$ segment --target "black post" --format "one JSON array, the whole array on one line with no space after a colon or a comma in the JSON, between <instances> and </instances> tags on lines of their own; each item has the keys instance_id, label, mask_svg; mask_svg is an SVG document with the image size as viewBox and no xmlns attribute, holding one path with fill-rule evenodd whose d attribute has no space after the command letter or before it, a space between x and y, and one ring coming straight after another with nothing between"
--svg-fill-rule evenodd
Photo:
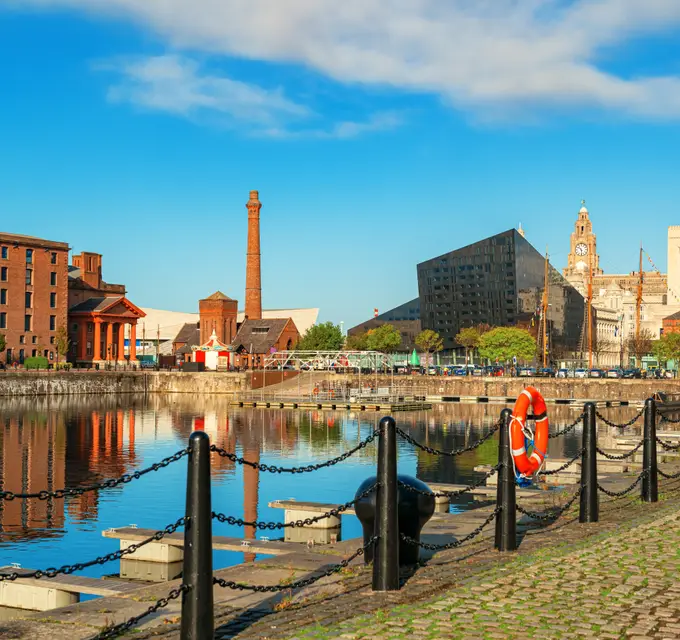
<instances>
[{"instance_id":1,"label":"black post","mask_svg":"<svg viewBox=\"0 0 680 640\"><path fill-rule=\"evenodd\" d=\"M203 640L212 638L214 634L212 545L212 522L210 466L210 442L207 433L196 431L190 436L189 445L186 504L186 516L188 520L185 526L183 576L183 582L190 589L182 595L181 640Z\"/></svg>"},{"instance_id":2,"label":"black post","mask_svg":"<svg viewBox=\"0 0 680 640\"><path fill-rule=\"evenodd\" d=\"M582 446L584 450L582 457L580 507L579 522L584 523L599 522L599 501L597 471L597 438L596 407L594 403L588 402L584 407Z\"/></svg>"},{"instance_id":3,"label":"black post","mask_svg":"<svg viewBox=\"0 0 680 640\"><path fill-rule=\"evenodd\" d=\"M398 490L397 471L396 423L392 417L385 417L380 422L380 431L378 453L377 480L379 484L376 496L375 534L378 538L375 544L372 587L373 591L390 591L399 589L399 542L397 494Z\"/></svg>"},{"instance_id":4,"label":"black post","mask_svg":"<svg viewBox=\"0 0 680 640\"><path fill-rule=\"evenodd\" d=\"M511 454L509 427L510 418L512 411L505 408L501 413L501 426L499 432L499 450L498 461L501 466L497 473L497 508L501 510L496 519L495 542L495 548L502 552L517 550L516 531L516 482L514 474L514 466Z\"/></svg>"},{"instance_id":5,"label":"black post","mask_svg":"<svg viewBox=\"0 0 680 640\"><path fill-rule=\"evenodd\" d=\"M658 496L657 449L656 434L656 402L652 397L645 401L644 422L643 468L645 475L642 480L642 500L646 502L658 502Z\"/></svg>"}]
</instances>

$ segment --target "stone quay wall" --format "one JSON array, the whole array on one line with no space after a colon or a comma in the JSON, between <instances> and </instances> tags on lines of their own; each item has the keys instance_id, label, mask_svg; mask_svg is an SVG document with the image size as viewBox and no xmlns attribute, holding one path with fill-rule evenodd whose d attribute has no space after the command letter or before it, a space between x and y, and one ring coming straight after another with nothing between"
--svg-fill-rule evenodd
<instances>
[{"instance_id":1,"label":"stone quay wall","mask_svg":"<svg viewBox=\"0 0 680 640\"><path fill-rule=\"evenodd\" d=\"M430 396L460 397L465 396L498 397L517 397L526 386L535 386L546 399L590 399L616 401L621 400L644 400L656 392L673 393L680 394L680 380L628 379L564 379L542 378L512 378L508 377L492 378L466 378L430 376L377 376L377 387L394 387L405 392L415 391ZM338 375L324 378L329 381L344 379L354 386L358 386L358 376ZM376 386L376 376L362 376L362 386Z\"/></svg>"},{"instance_id":2,"label":"stone quay wall","mask_svg":"<svg viewBox=\"0 0 680 640\"><path fill-rule=\"evenodd\" d=\"M88 372L0 372L0 396L85 395L118 394L194 394L238 396L258 386L257 377L250 373L232 373L210 372L196 373L153 371L136 372L92 371ZM476 396L487 397L517 397L526 386L535 385L547 399L580 399L641 401L658 391L680 394L680 380L630 380L507 378L459 378L415 376L361 376L362 386L394 387L405 393L450 397ZM343 382L358 387L359 375L313 374L313 381ZM289 381L281 386L297 386L297 382ZM308 385L308 374L304 374L303 388ZM267 390L276 394L277 384Z\"/></svg>"},{"instance_id":3,"label":"stone quay wall","mask_svg":"<svg viewBox=\"0 0 680 640\"><path fill-rule=\"evenodd\" d=\"M86 372L0 372L0 396L86 395L165 393L208 394L237 394L249 388L249 377L242 373L217 373L139 372L92 371Z\"/></svg>"}]
</instances>

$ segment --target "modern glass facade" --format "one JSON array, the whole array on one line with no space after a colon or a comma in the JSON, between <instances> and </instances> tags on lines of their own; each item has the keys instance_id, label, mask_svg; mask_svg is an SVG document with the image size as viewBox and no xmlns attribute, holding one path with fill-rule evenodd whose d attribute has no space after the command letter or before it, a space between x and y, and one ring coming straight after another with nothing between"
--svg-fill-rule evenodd
<instances>
[{"instance_id":1,"label":"modern glass facade","mask_svg":"<svg viewBox=\"0 0 680 640\"><path fill-rule=\"evenodd\" d=\"M454 339L460 329L484 323L494 326L520 326L537 332L544 287L544 257L515 230L510 230L421 263L417 267L422 328L435 330L443 337L445 350L459 348ZM584 298L553 267L549 266L548 346L551 352L579 350L584 313Z\"/></svg>"},{"instance_id":2,"label":"modern glass facade","mask_svg":"<svg viewBox=\"0 0 680 640\"><path fill-rule=\"evenodd\" d=\"M383 313L348 330L348 335L355 335L363 333L369 330L388 323L392 325L401 333L402 339L402 344L397 351L411 351L415 346L415 338L419 334L421 329L420 316L420 298L415 299L401 305Z\"/></svg>"}]
</instances>

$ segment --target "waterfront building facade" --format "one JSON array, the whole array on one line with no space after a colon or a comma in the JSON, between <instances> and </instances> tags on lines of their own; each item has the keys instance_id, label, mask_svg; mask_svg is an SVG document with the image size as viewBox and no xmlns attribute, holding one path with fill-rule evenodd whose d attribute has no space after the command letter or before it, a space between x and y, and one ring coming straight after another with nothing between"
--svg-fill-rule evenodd
<instances>
[{"instance_id":1,"label":"waterfront building facade","mask_svg":"<svg viewBox=\"0 0 680 640\"><path fill-rule=\"evenodd\" d=\"M401 333L402 342L397 349L398 352L410 352L416 347L415 340L418 335L421 331L420 308L420 299L416 298L387 311L355 326L348 330L348 335L356 335L361 334L385 324L390 324Z\"/></svg>"},{"instance_id":2,"label":"waterfront building facade","mask_svg":"<svg viewBox=\"0 0 680 640\"><path fill-rule=\"evenodd\" d=\"M68 244L15 234L0 233L0 334L4 335L6 343L5 352L0 354L0 360L7 365L22 364L25 358L39 356L47 358L52 364L58 360L56 340L58 328L66 328L68 304Z\"/></svg>"},{"instance_id":3,"label":"waterfront building facade","mask_svg":"<svg viewBox=\"0 0 680 640\"><path fill-rule=\"evenodd\" d=\"M545 259L517 230L511 229L467 246L433 258L417 265L418 282L422 328L435 330L444 339L444 350L460 349L454 337L462 328L485 324L496 326L520 326L528 329L537 336L540 323L545 277ZM548 267L548 296L549 304L547 316L548 351L555 357L563 357L578 351L581 345L584 310L584 299L553 266Z\"/></svg>"}]
</instances>

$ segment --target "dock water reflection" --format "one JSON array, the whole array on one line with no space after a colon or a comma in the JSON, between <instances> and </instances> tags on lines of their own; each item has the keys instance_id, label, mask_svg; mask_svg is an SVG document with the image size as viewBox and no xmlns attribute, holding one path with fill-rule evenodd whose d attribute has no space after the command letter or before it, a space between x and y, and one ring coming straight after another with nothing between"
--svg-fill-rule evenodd
<instances>
[{"instance_id":1,"label":"dock water reflection","mask_svg":"<svg viewBox=\"0 0 680 640\"><path fill-rule=\"evenodd\" d=\"M218 446L254 462L292 466L334 458L363 439L373 431L383 414L229 408L226 398L185 396L118 397L4 398L0 410L0 489L21 492L81 487L142 469L184 447L192 430L203 429ZM35 568L86 560L117 549L117 542L102 538L103 529L136 523L141 527L159 529L181 516L184 510L186 462L182 461L107 492L90 492L64 499L0 501L0 564L19 561L24 567ZM309 474L268 474L221 457L213 456L213 510L249 520L282 521L283 511L268 507L269 502L293 497L299 500L341 503L351 499L362 480L375 473L376 445L370 445L341 464ZM477 404L436 405L432 411L396 414L397 423L419 441L436 448L449 450L469 445L488 432L498 418L502 406ZM457 457L431 456L400 441L399 470L428 482L467 484L481 477L473 468L481 464L496 464L498 439L494 436L474 451ZM551 442L551 457L571 456L580 448L580 430ZM280 537L280 533L215 523L214 533L253 539L262 535ZM572 421L581 410L577 407L550 407L551 421L555 428ZM216 552L216 564L223 566L254 558L251 554ZM354 516L343 519L343 539L360 535L361 529ZM608 410L612 420L627 419L634 409ZM119 569L94 567L85 574L99 576ZM467 508L465 500L457 508Z\"/></svg>"}]
</instances>

